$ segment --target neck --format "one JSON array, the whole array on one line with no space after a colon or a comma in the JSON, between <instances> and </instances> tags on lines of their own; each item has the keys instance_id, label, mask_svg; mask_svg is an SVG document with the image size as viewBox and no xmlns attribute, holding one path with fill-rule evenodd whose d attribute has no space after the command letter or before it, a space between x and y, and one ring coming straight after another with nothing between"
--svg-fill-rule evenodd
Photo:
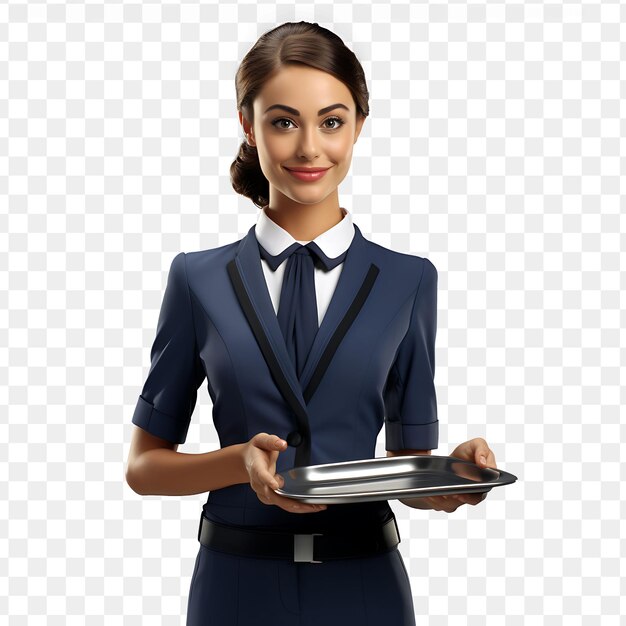
<instances>
[{"instance_id":1,"label":"neck","mask_svg":"<svg viewBox=\"0 0 626 626\"><path fill-rule=\"evenodd\" d=\"M263 209L268 217L291 235L296 241L311 241L342 221L344 217L344 210L337 205L324 207L317 205L302 205L298 204L290 207L274 208L268 204Z\"/></svg>"}]
</instances>

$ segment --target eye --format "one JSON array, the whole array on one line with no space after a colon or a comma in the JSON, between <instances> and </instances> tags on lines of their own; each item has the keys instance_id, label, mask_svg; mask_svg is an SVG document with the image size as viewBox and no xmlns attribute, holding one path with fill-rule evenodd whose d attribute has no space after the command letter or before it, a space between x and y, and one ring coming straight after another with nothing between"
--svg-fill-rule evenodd
<instances>
[{"instance_id":1,"label":"eye","mask_svg":"<svg viewBox=\"0 0 626 626\"><path fill-rule=\"evenodd\" d=\"M339 124L334 126L330 129L332 130L340 128L344 123L344 120L338 116L334 116L325 120L325 124L327 122L335 122Z\"/></svg>"},{"instance_id":2,"label":"eye","mask_svg":"<svg viewBox=\"0 0 626 626\"><path fill-rule=\"evenodd\" d=\"M288 128L283 126L279 127L277 124L280 122L286 122L293 123L290 119L286 118L279 118L273 121L272 120L271 125L277 128L283 129L287 130Z\"/></svg>"},{"instance_id":3,"label":"eye","mask_svg":"<svg viewBox=\"0 0 626 626\"><path fill-rule=\"evenodd\" d=\"M333 116L326 119L323 123L333 122L336 124L331 127L325 127L329 130L335 130L341 127L345 122L341 117L337 116ZM288 118L277 118L271 122L271 125L281 130L289 130L289 126L281 126L279 125L282 121L293 125L293 121Z\"/></svg>"}]
</instances>

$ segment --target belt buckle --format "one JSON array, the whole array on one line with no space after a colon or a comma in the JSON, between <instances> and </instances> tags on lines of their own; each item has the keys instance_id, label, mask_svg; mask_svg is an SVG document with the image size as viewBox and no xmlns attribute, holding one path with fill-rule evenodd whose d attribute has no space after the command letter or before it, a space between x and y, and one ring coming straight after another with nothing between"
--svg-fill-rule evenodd
<instances>
[{"instance_id":1,"label":"belt buckle","mask_svg":"<svg viewBox=\"0 0 626 626\"><path fill-rule=\"evenodd\" d=\"M311 534L294 534L294 562L322 563L322 561L317 560L313 560L314 552L314 536L322 536L321 532Z\"/></svg>"}]
</instances>

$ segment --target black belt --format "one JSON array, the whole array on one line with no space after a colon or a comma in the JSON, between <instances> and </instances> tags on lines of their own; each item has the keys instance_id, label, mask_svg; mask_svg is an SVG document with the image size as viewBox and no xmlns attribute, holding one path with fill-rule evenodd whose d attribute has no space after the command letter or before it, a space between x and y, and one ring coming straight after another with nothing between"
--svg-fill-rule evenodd
<instances>
[{"instance_id":1,"label":"black belt","mask_svg":"<svg viewBox=\"0 0 626 626\"><path fill-rule=\"evenodd\" d=\"M382 525L367 531L360 529L345 535L320 533L305 534L247 529L220 524L209 520L202 514L197 538L204 547L240 556L285 559L296 562L320 563L330 560L369 556L389 551L399 543L400 539L395 516Z\"/></svg>"}]
</instances>

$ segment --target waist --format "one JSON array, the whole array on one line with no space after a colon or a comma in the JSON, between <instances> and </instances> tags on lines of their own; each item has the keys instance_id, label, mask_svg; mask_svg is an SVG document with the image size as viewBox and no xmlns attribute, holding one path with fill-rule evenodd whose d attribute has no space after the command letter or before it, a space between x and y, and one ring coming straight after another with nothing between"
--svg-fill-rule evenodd
<instances>
[{"instance_id":1,"label":"waist","mask_svg":"<svg viewBox=\"0 0 626 626\"><path fill-rule=\"evenodd\" d=\"M305 533L263 529L222 524L209 520L202 513L198 533L198 539L202 545L210 549L238 556L260 558L286 559L290 561L308 563L320 563L330 560L345 559L371 556L395 549L400 541L395 515L383 523L372 525L357 525L351 528L333 532Z\"/></svg>"}]
</instances>

